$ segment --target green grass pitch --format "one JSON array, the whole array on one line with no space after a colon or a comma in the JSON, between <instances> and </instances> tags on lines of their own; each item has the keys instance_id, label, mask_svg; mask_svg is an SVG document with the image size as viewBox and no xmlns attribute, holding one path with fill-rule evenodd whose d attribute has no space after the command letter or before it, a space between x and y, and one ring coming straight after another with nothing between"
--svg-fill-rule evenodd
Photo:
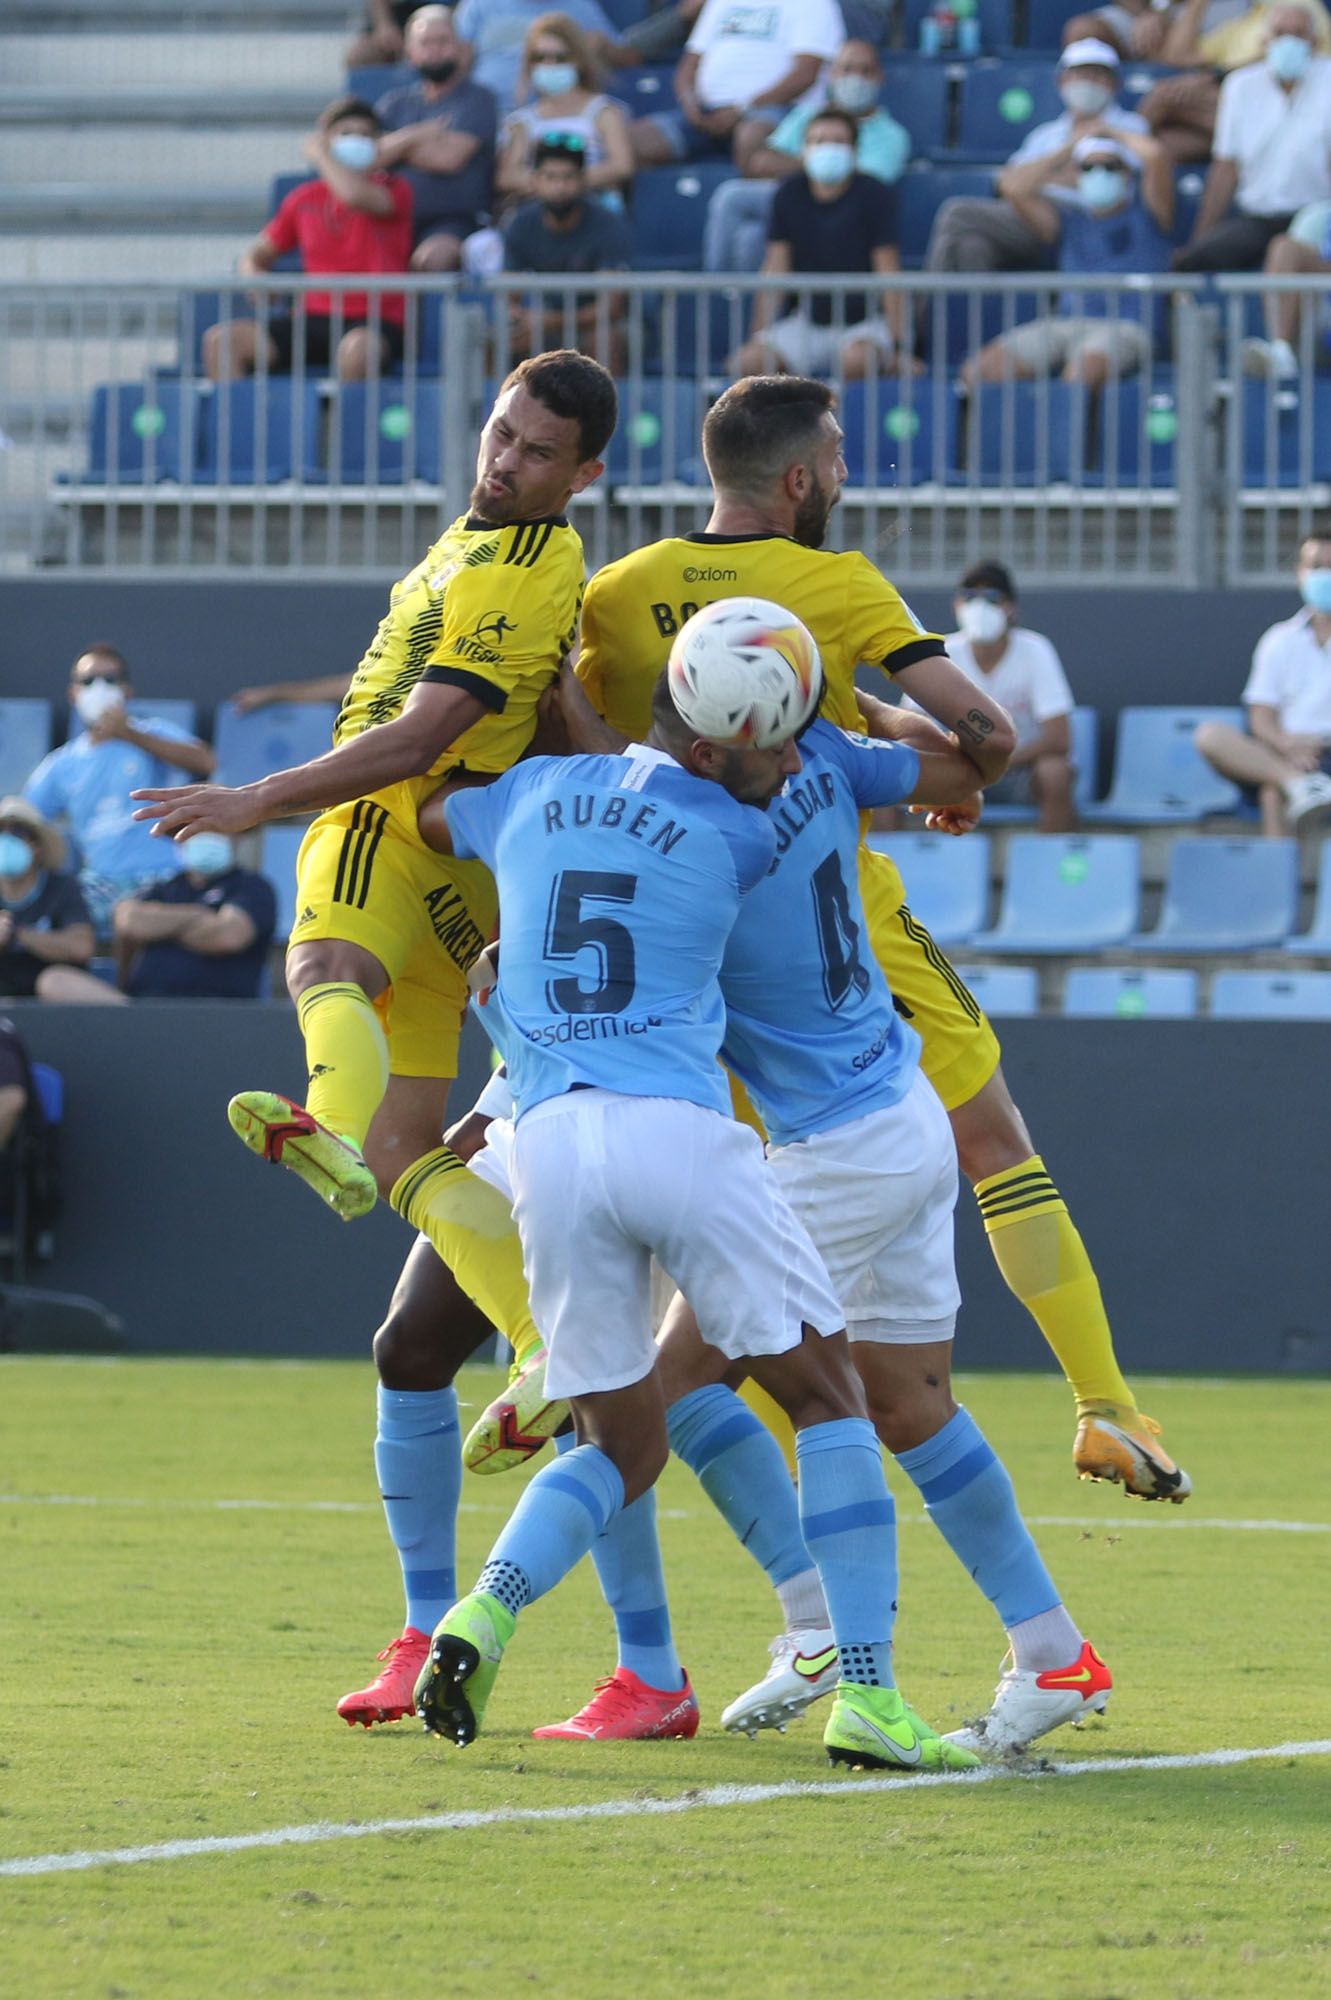
<instances>
[{"instance_id":1,"label":"green grass pitch","mask_svg":"<svg viewBox=\"0 0 1331 2000\"><path fill-rule=\"evenodd\" d=\"M573 2000L897 1996L912 2000L1279 2000L1331 1991L1331 1755L1297 1754L1234 1765L1160 1768L1152 1760L1331 1738L1324 1649L1331 1599L1331 1494L1325 1474L1331 1383L1167 1382L1143 1395L1197 1485L1186 1508L1148 1508L1072 1478L1067 1391L1054 1380L973 1376L961 1391L1005 1459L1068 1603L1113 1667L1117 1688L1104 1721L1049 1739L1052 1762L1128 1759L1141 1768L892 1790L828 1772L815 1719L751 1742L720 1733L720 1708L763 1670L777 1620L763 1577L732 1543L688 1473L672 1463L659 1492L677 1632L704 1710L695 1742L601 1746L532 1742L529 1729L572 1712L614 1657L590 1565L522 1619L479 1743L464 1753L425 1737L412 1722L352 1733L332 1710L401 1625L401 1596L372 1481L373 1379L364 1364L0 1361L0 1704L0 1986L16 2000L232 2000L232 1996L561 1995ZM1004 1647L996 1622L897 1477L902 1565L898 1673L910 1700L943 1728L986 1707ZM35 1875L4 1872L4 1861L330 1824L462 1813L475 1824ZM468 1583L516 1494L517 1481L469 1479L461 1525L461 1575ZM831 1791L651 1814L651 1801L696 1802L709 1788L805 1782ZM615 1818L506 1820L489 1814L601 1802L626 1809ZM479 1368L462 1378L462 1401L478 1410L499 1377Z\"/></svg>"}]
</instances>

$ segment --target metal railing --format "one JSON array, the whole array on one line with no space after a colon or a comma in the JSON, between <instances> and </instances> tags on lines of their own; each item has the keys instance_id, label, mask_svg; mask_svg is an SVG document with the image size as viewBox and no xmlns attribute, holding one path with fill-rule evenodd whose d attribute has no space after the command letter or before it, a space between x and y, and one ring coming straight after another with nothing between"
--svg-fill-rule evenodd
<instances>
[{"instance_id":1,"label":"metal railing","mask_svg":"<svg viewBox=\"0 0 1331 2000\"><path fill-rule=\"evenodd\" d=\"M1322 406L1316 312L1304 313L1297 383L1244 386L1238 369L1255 299L1292 281L1222 279L1222 306L1197 278L1069 280L1050 275L761 278L617 272L558 279L500 275L478 287L443 278L224 278L215 285L0 285L0 559L11 571L53 563L77 570L374 573L403 570L468 499L478 433L498 379L527 346L576 345L607 360L620 382L621 416L604 477L573 503L591 567L649 539L702 526L711 504L699 442L704 411L731 376L753 334L755 297L770 293L776 318L828 301L821 343L838 396L850 475L828 539L863 549L908 583L947 583L982 554L1011 560L1026 581L1205 584L1288 574L1289 538L1308 524L1331 465L1331 406ZM1087 313L1140 360L1091 392L1051 371L1027 380L962 381L962 364L989 341ZM861 320L893 326L927 361L855 377L843 350ZM362 348L395 325L393 300L403 301L400 359L365 380L339 380L333 356L363 309ZM320 294L332 306L327 350L304 351ZM217 380L234 341L253 376ZM1324 307L1331 280L1291 282ZM1250 478L1259 433L1270 477Z\"/></svg>"},{"instance_id":2,"label":"metal railing","mask_svg":"<svg viewBox=\"0 0 1331 2000\"><path fill-rule=\"evenodd\" d=\"M1331 509L1331 381L1325 372L1331 365L1331 278L1237 275L1217 279L1223 303L1223 349L1228 359L1223 414L1225 480L1222 493L1223 562L1226 576L1247 582L1288 582L1301 540ZM1286 311L1297 370L1293 375L1275 374L1253 348L1278 330Z\"/></svg>"}]
</instances>

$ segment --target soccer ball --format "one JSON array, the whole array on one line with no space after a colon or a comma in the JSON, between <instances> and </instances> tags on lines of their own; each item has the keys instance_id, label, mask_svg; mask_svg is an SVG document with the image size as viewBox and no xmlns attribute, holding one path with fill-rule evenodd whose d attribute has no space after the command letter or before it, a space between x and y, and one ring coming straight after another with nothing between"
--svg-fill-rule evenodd
<instances>
[{"instance_id":1,"label":"soccer ball","mask_svg":"<svg viewBox=\"0 0 1331 2000\"><path fill-rule=\"evenodd\" d=\"M794 614L774 602L752 597L733 597L705 606L686 621L673 642L668 663L668 684L675 707L688 725L704 738L721 744L775 748L795 736L815 715L823 688L823 672L818 648L810 632Z\"/></svg>"}]
</instances>

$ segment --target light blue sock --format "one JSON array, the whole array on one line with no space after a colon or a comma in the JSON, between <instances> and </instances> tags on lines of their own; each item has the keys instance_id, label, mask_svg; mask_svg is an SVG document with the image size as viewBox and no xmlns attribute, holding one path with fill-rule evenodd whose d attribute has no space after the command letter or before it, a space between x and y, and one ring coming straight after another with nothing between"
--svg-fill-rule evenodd
<instances>
[{"instance_id":1,"label":"light blue sock","mask_svg":"<svg viewBox=\"0 0 1331 2000\"><path fill-rule=\"evenodd\" d=\"M657 1525L655 1490L651 1489L615 1515L590 1550L605 1600L615 1618L619 1664L654 1689L673 1690L683 1687L684 1676L674 1644ZM561 1456L575 1448L575 1437L571 1432L555 1439L555 1450Z\"/></svg>"},{"instance_id":2,"label":"light blue sock","mask_svg":"<svg viewBox=\"0 0 1331 2000\"><path fill-rule=\"evenodd\" d=\"M884 1479L879 1441L869 1419L843 1418L800 1430L796 1436L800 1516L804 1543L818 1568L840 1654L842 1679L870 1686L895 1686L890 1649L896 1611L897 1569L895 1510Z\"/></svg>"},{"instance_id":3,"label":"light blue sock","mask_svg":"<svg viewBox=\"0 0 1331 2000\"><path fill-rule=\"evenodd\" d=\"M968 1412L960 1408L940 1431L920 1445L894 1456L921 1493L926 1509L954 1553L996 1609L1006 1629L1057 1607L1060 1595L1019 1512L1011 1478Z\"/></svg>"},{"instance_id":4,"label":"light blue sock","mask_svg":"<svg viewBox=\"0 0 1331 2000\"><path fill-rule=\"evenodd\" d=\"M801 1533L798 1499L781 1451L771 1433L731 1389L721 1384L698 1389L677 1400L666 1413L670 1448L690 1467L733 1532L777 1587L810 1569L812 1560Z\"/></svg>"},{"instance_id":5,"label":"light blue sock","mask_svg":"<svg viewBox=\"0 0 1331 2000\"><path fill-rule=\"evenodd\" d=\"M514 1614L552 1589L590 1549L625 1502L622 1477L611 1459L592 1444L581 1444L561 1457L546 1463L531 1481L493 1548L475 1589L495 1596Z\"/></svg>"},{"instance_id":6,"label":"light blue sock","mask_svg":"<svg viewBox=\"0 0 1331 2000\"><path fill-rule=\"evenodd\" d=\"M462 1474L456 1393L452 1387L421 1392L391 1390L378 1385L375 1465L389 1531L402 1567L406 1605L406 1624L428 1635L456 1599L456 1521Z\"/></svg>"}]
</instances>

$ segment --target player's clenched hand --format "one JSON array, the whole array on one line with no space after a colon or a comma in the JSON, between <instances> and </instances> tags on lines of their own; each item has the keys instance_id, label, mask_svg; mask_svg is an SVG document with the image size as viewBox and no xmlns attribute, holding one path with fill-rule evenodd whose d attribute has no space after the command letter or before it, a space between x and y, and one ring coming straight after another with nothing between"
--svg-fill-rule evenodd
<instances>
[{"instance_id":1,"label":"player's clenched hand","mask_svg":"<svg viewBox=\"0 0 1331 2000\"><path fill-rule=\"evenodd\" d=\"M201 832L216 832L231 835L242 833L260 824L263 817L249 788L232 788L208 783L172 788L134 790L130 798L143 802L133 816L135 820L154 820L154 833L181 841Z\"/></svg>"},{"instance_id":2,"label":"player's clenched hand","mask_svg":"<svg viewBox=\"0 0 1331 2000\"><path fill-rule=\"evenodd\" d=\"M933 808L914 804L908 808L913 813L925 813L926 830L957 836L973 831L980 821L983 808L983 795L977 792L966 800L951 806Z\"/></svg>"}]
</instances>

